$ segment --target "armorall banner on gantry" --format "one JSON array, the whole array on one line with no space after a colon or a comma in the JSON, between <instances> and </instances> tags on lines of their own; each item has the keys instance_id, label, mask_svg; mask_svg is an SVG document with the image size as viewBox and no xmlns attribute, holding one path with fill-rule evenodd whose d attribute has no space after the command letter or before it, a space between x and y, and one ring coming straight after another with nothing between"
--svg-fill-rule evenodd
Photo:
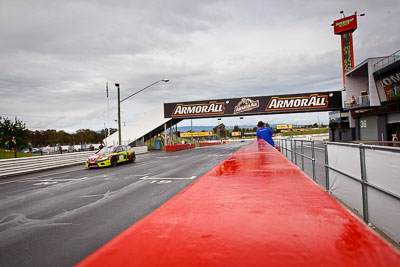
<instances>
[{"instance_id":1,"label":"armorall banner on gantry","mask_svg":"<svg viewBox=\"0 0 400 267\"><path fill-rule=\"evenodd\" d=\"M272 114L302 112L309 112L339 110L342 108L342 91L329 91L327 92L318 92L297 94L264 96L236 98L198 101L170 103L164 103L164 118L200 118L215 117L234 116L255 115Z\"/></svg>"}]
</instances>

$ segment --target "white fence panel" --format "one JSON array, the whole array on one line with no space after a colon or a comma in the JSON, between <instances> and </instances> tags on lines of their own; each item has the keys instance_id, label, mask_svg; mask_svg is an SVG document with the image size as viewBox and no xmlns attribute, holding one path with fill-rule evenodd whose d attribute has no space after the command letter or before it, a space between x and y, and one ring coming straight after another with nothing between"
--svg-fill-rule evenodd
<instances>
[{"instance_id":1,"label":"white fence panel","mask_svg":"<svg viewBox=\"0 0 400 267\"><path fill-rule=\"evenodd\" d=\"M397 242L400 242L400 200L372 187L375 186L398 196L400 195L400 151L392 151L385 149L376 147L362 146L365 151L365 165L366 181L373 186L368 186L367 193L367 200L369 220L371 223L384 232L391 238ZM350 207L357 211L361 215L363 215L363 211L361 183L334 170L329 169L330 193ZM328 149L328 166L349 175L361 181L360 146L340 145L329 143L327 147Z\"/></svg>"},{"instance_id":2,"label":"white fence panel","mask_svg":"<svg viewBox=\"0 0 400 267\"><path fill-rule=\"evenodd\" d=\"M368 188L368 196L369 218L370 222L374 225L381 230L391 238L397 242L400 242L400 201L377 190L372 188Z\"/></svg>"},{"instance_id":3,"label":"white fence panel","mask_svg":"<svg viewBox=\"0 0 400 267\"><path fill-rule=\"evenodd\" d=\"M361 181L361 171L360 158L360 154L358 146L357 147L343 146L328 144L327 148L328 150L328 154L329 166L339 170L356 178Z\"/></svg>"},{"instance_id":4,"label":"white fence panel","mask_svg":"<svg viewBox=\"0 0 400 267\"><path fill-rule=\"evenodd\" d=\"M362 215L362 196L360 183L332 170L329 170L329 190L332 195L339 199ZM358 148L342 146L337 146L328 144L327 148L328 152L328 165L345 173L350 175L359 180L361 179L360 154Z\"/></svg>"},{"instance_id":5,"label":"white fence panel","mask_svg":"<svg viewBox=\"0 0 400 267\"><path fill-rule=\"evenodd\" d=\"M385 151L373 149L367 149L366 147L365 153L366 171L367 177L367 181L383 189L387 190L396 194L400 196L400 153L396 153L389 151Z\"/></svg>"},{"instance_id":6,"label":"white fence panel","mask_svg":"<svg viewBox=\"0 0 400 267\"><path fill-rule=\"evenodd\" d=\"M400 153L366 148L365 155L367 181L372 184L400 196ZM368 188L368 195L369 217L371 222L390 237L398 242L400 241L400 200L399 200L373 188Z\"/></svg>"}]
</instances>

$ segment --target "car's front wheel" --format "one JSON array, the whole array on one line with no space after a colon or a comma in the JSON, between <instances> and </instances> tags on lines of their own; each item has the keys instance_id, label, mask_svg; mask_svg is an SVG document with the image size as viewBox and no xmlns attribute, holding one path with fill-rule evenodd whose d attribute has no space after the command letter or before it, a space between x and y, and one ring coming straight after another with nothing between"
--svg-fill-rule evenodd
<instances>
[{"instance_id":1,"label":"car's front wheel","mask_svg":"<svg viewBox=\"0 0 400 267\"><path fill-rule=\"evenodd\" d=\"M115 157L114 156L111 160L111 167L115 167L117 164L117 158Z\"/></svg>"}]
</instances>

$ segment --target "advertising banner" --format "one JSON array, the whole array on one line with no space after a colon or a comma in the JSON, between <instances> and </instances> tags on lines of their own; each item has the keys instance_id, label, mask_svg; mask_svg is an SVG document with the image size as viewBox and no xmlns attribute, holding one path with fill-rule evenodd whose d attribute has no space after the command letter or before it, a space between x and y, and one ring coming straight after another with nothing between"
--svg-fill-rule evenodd
<instances>
[{"instance_id":1,"label":"advertising banner","mask_svg":"<svg viewBox=\"0 0 400 267\"><path fill-rule=\"evenodd\" d=\"M194 132L192 133L182 133L181 132L180 137L200 137L207 136L211 136L214 134L211 132Z\"/></svg>"},{"instance_id":2,"label":"advertising banner","mask_svg":"<svg viewBox=\"0 0 400 267\"><path fill-rule=\"evenodd\" d=\"M400 98L400 60L378 71L374 72L374 77L376 86L378 90L378 94L381 102L398 101Z\"/></svg>"},{"instance_id":3,"label":"advertising banner","mask_svg":"<svg viewBox=\"0 0 400 267\"><path fill-rule=\"evenodd\" d=\"M235 132L232 132L232 136L241 136L241 132L239 131Z\"/></svg>"},{"instance_id":4,"label":"advertising banner","mask_svg":"<svg viewBox=\"0 0 400 267\"><path fill-rule=\"evenodd\" d=\"M342 109L342 91L329 91L327 92L318 92L298 94L249 97L198 101L187 102L164 103L164 118L203 118L214 117L235 116L254 115L307 112L338 110Z\"/></svg>"},{"instance_id":5,"label":"advertising banner","mask_svg":"<svg viewBox=\"0 0 400 267\"><path fill-rule=\"evenodd\" d=\"M352 32L357 29L357 15L356 14L334 21L333 25L334 27L334 34L341 35L342 58L343 76L343 85L345 88L345 73L351 70L354 66L354 56L353 47Z\"/></svg>"},{"instance_id":6,"label":"advertising banner","mask_svg":"<svg viewBox=\"0 0 400 267\"><path fill-rule=\"evenodd\" d=\"M334 34L340 34L346 32L351 31L351 32L357 29L357 16L355 15L353 15L334 21Z\"/></svg>"},{"instance_id":7,"label":"advertising banner","mask_svg":"<svg viewBox=\"0 0 400 267\"><path fill-rule=\"evenodd\" d=\"M354 67L354 62L353 58L354 58L353 48L352 37L352 33L346 33L341 36L342 46L342 61L343 71L343 75Z\"/></svg>"},{"instance_id":8,"label":"advertising banner","mask_svg":"<svg viewBox=\"0 0 400 267\"><path fill-rule=\"evenodd\" d=\"M280 130L287 129L292 129L292 124L285 124L283 125L277 125L277 129L279 130L280 128Z\"/></svg>"}]
</instances>

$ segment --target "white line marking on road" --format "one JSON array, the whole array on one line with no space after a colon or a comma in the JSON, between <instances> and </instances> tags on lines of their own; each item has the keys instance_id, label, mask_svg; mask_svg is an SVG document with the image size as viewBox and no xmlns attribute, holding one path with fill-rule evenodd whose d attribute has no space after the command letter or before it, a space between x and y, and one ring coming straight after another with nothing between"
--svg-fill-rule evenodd
<instances>
[{"instance_id":1,"label":"white line marking on road","mask_svg":"<svg viewBox=\"0 0 400 267\"><path fill-rule=\"evenodd\" d=\"M104 197L105 194L110 194L110 190L109 190L104 194L96 194L90 195L82 196L83 198L96 197Z\"/></svg>"},{"instance_id":2,"label":"white line marking on road","mask_svg":"<svg viewBox=\"0 0 400 267\"><path fill-rule=\"evenodd\" d=\"M170 180L153 180L149 183L153 184L154 183L161 184L165 184L172 183L172 181Z\"/></svg>"},{"instance_id":3,"label":"white line marking on road","mask_svg":"<svg viewBox=\"0 0 400 267\"><path fill-rule=\"evenodd\" d=\"M146 180L192 180L197 177L196 176L192 176L187 178L181 177L183 178L178 178L164 177L166 178L160 177L150 177L146 176L139 179Z\"/></svg>"},{"instance_id":4,"label":"white line marking on road","mask_svg":"<svg viewBox=\"0 0 400 267\"><path fill-rule=\"evenodd\" d=\"M5 182L0 183L0 185L5 184L13 183L18 182L23 182L31 180L33 180L44 177L57 175L59 174L63 174L73 172L71 171L64 171L66 172L62 172L47 174L38 176L29 178L22 179L16 180ZM22 175L26 175L27 174L22 174ZM30 173L26 173L28 174ZM66 175L65 177L67 177Z\"/></svg>"},{"instance_id":5,"label":"white line marking on road","mask_svg":"<svg viewBox=\"0 0 400 267\"><path fill-rule=\"evenodd\" d=\"M37 186L46 185L57 184L58 182L53 181L53 182L52 182L47 181L43 182L32 184Z\"/></svg>"},{"instance_id":6,"label":"white line marking on road","mask_svg":"<svg viewBox=\"0 0 400 267\"><path fill-rule=\"evenodd\" d=\"M107 181L108 180L120 179L124 179L134 177L149 177L146 175L150 175L150 173L146 173L148 174L132 174L127 176L114 178L115 177L108 177L108 174L106 178L106 175L104 175L105 178L103 179Z\"/></svg>"},{"instance_id":7,"label":"white line marking on road","mask_svg":"<svg viewBox=\"0 0 400 267\"><path fill-rule=\"evenodd\" d=\"M51 179L39 180L42 182L51 182L55 181L57 182L72 181L78 181L87 179L89 177L80 177L82 178L78 178L64 179L59 179L49 178Z\"/></svg>"},{"instance_id":8,"label":"white line marking on road","mask_svg":"<svg viewBox=\"0 0 400 267\"><path fill-rule=\"evenodd\" d=\"M34 185L38 186L43 185L47 185L56 184L60 182L80 181L83 180L88 179L88 177L80 177L82 178L66 179L55 179L53 178L40 180L36 183L32 185Z\"/></svg>"},{"instance_id":9,"label":"white line marking on road","mask_svg":"<svg viewBox=\"0 0 400 267\"><path fill-rule=\"evenodd\" d=\"M174 158L180 157L182 156L160 156L155 158L159 159Z\"/></svg>"}]
</instances>

